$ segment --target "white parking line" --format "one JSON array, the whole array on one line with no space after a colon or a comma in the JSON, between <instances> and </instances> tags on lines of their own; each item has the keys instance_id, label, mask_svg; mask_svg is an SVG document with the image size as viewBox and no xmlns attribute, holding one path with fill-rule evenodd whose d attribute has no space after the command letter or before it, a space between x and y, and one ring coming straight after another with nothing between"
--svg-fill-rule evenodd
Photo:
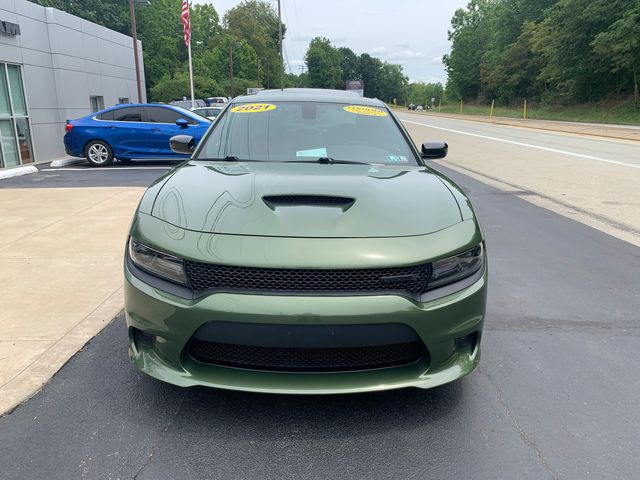
<instances>
[{"instance_id":1,"label":"white parking line","mask_svg":"<svg viewBox=\"0 0 640 480\"><path fill-rule=\"evenodd\" d=\"M102 168L94 168L90 167L80 168L50 168L39 170L42 171L50 172L55 171L81 171L94 172L103 171L126 170L150 170L154 169L159 170L168 170L173 167L147 166L149 167L124 167Z\"/></svg>"},{"instance_id":2,"label":"white parking line","mask_svg":"<svg viewBox=\"0 0 640 480\"><path fill-rule=\"evenodd\" d=\"M494 137L477 134L441 127L439 127L423 123L401 119L402 122L450 132L499 142L536 149L556 153L607 163L622 166L634 168L640 168L640 164L633 164L586 155L568 151L561 150L525 143Z\"/></svg>"}]
</instances>

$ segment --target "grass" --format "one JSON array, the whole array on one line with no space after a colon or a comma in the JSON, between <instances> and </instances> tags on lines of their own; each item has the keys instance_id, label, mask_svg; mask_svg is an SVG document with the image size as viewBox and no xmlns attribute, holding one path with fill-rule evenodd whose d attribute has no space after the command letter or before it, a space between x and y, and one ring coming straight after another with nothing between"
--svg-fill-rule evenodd
<instances>
[{"instance_id":1,"label":"grass","mask_svg":"<svg viewBox=\"0 0 640 480\"><path fill-rule=\"evenodd\" d=\"M610 101L562 107L553 107L537 105L528 105L527 112L527 118L532 119L600 123L630 125L640 125L640 104L636 104L632 101ZM523 105L510 107L496 106L493 113L494 117L523 118ZM490 105L463 104L463 114L489 116ZM460 114L460 104L442 104L440 112ZM436 106L434 113L438 111Z\"/></svg>"}]
</instances>

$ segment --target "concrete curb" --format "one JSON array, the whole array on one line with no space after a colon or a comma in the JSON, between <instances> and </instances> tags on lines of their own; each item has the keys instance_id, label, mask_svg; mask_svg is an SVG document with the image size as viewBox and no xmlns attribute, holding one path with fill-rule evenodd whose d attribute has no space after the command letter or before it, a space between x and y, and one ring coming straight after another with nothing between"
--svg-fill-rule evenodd
<instances>
[{"instance_id":1,"label":"concrete curb","mask_svg":"<svg viewBox=\"0 0 640 480\"><path fill-rule=\"evenodd\" d=\"M14 168L10 168L6 170L0 170L0 179L10 178L30 174L37 173L38 169L34 166L30 165L31 166L23 166Z\"/></svg>"},{"instance_id":2,"label":"concrete curb","mask_svg":"<svg viewBox=\"0 0 640 480\"><path fill-rule=\"evenodd\" d=\"M82 158L68 157L69 158L64 158L56 160L53 160L50 164L51 167L57 168L76 164L81 163L85 161L86 160Z\"/></svg>"}]
</instances>

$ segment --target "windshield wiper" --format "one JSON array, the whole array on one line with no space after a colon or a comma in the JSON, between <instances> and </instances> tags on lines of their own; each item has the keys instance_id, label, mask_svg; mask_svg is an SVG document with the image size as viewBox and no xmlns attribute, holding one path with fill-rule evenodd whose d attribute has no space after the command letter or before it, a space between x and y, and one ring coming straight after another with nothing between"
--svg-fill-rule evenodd
<instances>
[{"instance_id":1,"label":"windshield wiper","mask_svg":"<svg viewBox=\"0 0 640 480\"><path fill-rule=\"evenodd\" d=\"M333 164L348 164L367 165L371 165L370 163L364 162L345 160L337 160L331 157L320 157L315 160L301 160L289 161L289 163L308 163Z\"/></svg>"},{"instance_id":2,"label":"windshield wiper","mask_svg":"<svg viewBox=\"0 0 640 480\"><path fill-rule=\"evenodd\" d=\"M197 158L194 160L205 161L217 161L238 162L259 162L262 160L246 159L240 159L240 158L236 156L229 155L222 158Z\"/></svg>"}]
</instances>

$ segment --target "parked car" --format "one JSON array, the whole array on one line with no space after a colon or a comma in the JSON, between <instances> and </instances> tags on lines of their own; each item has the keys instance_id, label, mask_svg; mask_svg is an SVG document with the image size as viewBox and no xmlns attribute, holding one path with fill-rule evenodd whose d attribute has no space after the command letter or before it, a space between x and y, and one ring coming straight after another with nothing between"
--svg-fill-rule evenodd
<instances>
[{"instance_id":1,"label":"parked car","mask_svg":"<svg viewBox=\"0 0 640 480\"><path fill-rule=\"evenodd\" d=\"M181 133L188 133L197 143L211 124L210 120L180 107L170 105L150 104L129 104L106 109L75 120L68 120L64 137L64 143L67 154L77 157L85 157L92 166L106 166L112 163L114 158L120 160L174 158L186 158L187 155L176 154L169 148L169 138Z\"/></svg>"},{"instance_id":2,"label":"parked car","mask_svg":"<svg viewBox=\"0 0 640 480\"><path fill-rule=\"evenodd\" d=\"M143 196L133 220L124 262L126 318L130 359L142 371L163 381L184 387L198 385L256 392L322 394L376 391L406 387L431 388L463 377L478 365L486 302L488 276L482 230L463 190L429 166L429 159L445 158L449 147L443 142L425 142L418 151L396 116L380 101L337 91L286 88L235 98L196 147L189 133L171 138L173 150L193 157L159 179Z\"/></svg>"},{"instance_id":3,"label":"parked car","mask_svg":"<svg viewBox=\"0 0 640 480\"><path fill-rule=\"evenodd\" d=\"M210 106L212 107L206 107L196 108L191 110L192 112L207 118L213 121L220 113L223 109L223 107Z\"/></svg>"},{"instance_id":4,"label":"parked car","mask_svg":"<svg viewBox=\"0 0 640 480\"><path fill-rule=\"evenodd\" d=\"M177 106L188 110L192 110L194 108L200 108L208 106L205 101L201 99L194 99L193 104L192 104L191 100L175 100L170 102L169 105Z\"/></svg>"},{"instance_id":5,"label":"parked car","mask_svg":"<svg viewBox=\"0 0 640 480\"><path fill-rule=\"evenodd\" d=\"M210 97L204 100L206 102L208 106L223 106L228 103L228 99L225 97Z\"/></svg>"},{"instance_id":6,"label":"parked car","mask_svg":"<svg viewBox=\"0 0 640 480\"><path fill-rule=\"evenodd\" d=\"M408 110L416 110L416 105L412 103L411 102L408 106Z\"/></svg>"},{"instance_id":7,"label":"parked car","mask_svg":"<svg viewBox=\"0 0 640 480\"><path fill-rule=\"evenodd\" d=\"M421 105L418 105L416 108L417 111L423 111L424 109L425 108Z\"/></svg>"}]
</instances>

